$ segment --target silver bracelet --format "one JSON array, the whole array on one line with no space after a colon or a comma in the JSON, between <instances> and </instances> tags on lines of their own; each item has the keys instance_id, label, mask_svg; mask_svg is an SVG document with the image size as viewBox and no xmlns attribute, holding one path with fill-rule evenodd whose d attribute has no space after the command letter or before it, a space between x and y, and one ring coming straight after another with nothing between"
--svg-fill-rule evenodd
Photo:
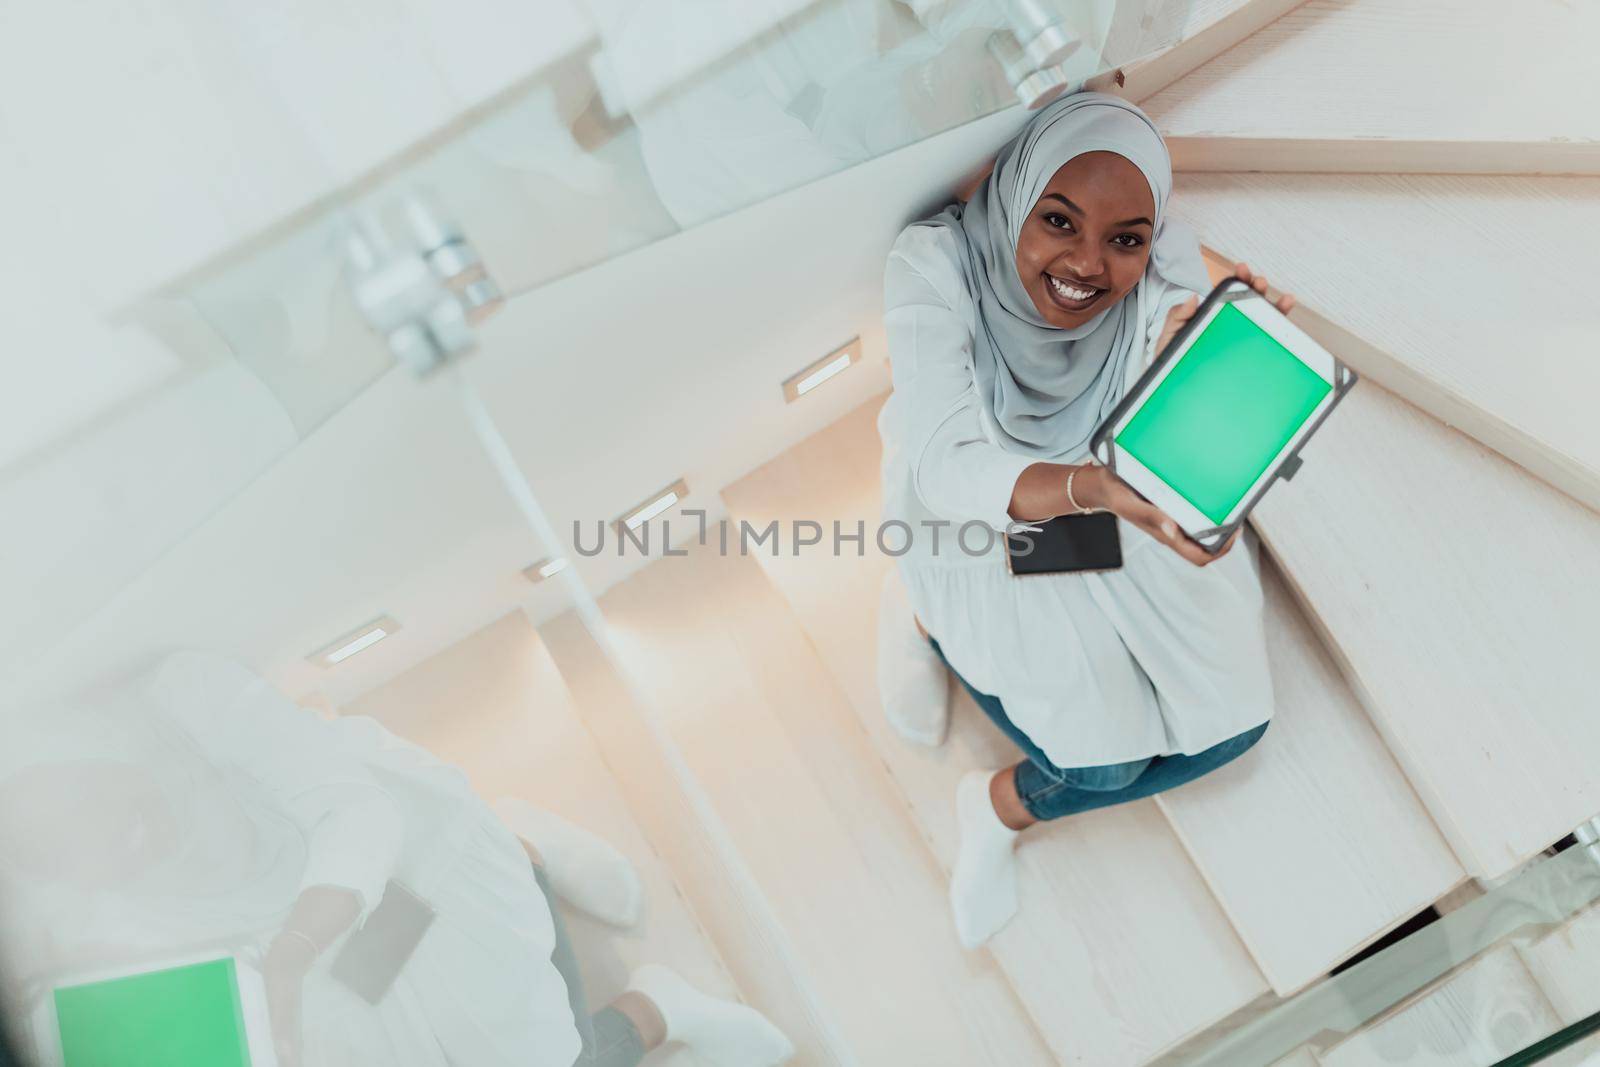
<instances>
[{"instance_id":1,"label":"silver bracelet","mask_svg":"<svg viewBox=\"0 0 1600 1067\"><path fill-rule=\"evenodd\" d=\"M1095 509L1088 509L1079 504L1074 495L1073 485L1076 474L1084 467L1074 467L1069 473L1066 486L1066 495L1074 513L1085 513Z\"/></svg>"},{"instance_id":2,"label":"silver bracelet","mask_svg":"<svg viewBox=\"0 0 1600 1067\"><path fill-rule=\"evenodd\" d=\"M314 957L318 957L322 954L323 950L309 935L301 931L290 928L286 928L280 932L280 937L292 937L300 939L309 946L312 950Z\"/></svg>"}]
</instances>

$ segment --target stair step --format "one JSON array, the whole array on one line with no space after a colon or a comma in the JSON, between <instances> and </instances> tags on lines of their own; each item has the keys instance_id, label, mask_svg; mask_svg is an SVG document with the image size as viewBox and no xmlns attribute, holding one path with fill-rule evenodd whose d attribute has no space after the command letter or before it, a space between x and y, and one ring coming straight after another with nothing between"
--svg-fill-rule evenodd
<instances>
[{"instance_id":1,"label":"stair step","mask_svg":"<svg viewBox=\"0 0 1600 1067\"><path fill-rule=\"evenodd\" d=\"M1022 912L989 948L1062 1063L1113 1067L1138 1064L1264 994L1267 986L1154 803L1143 802L1094 812L1032 831L1019 854L1023 871ZM760 527L772 520L840 521L848 532L861 520L868 531L865 557L825 552L758 557L843 689L877 753L904 794L941 865L948 871L956 845L953 806L955 784L965 770L1014 762L1018 753L963 695L957 700L949 740L939 750L916 749L891 732L878 703L874 659L878 588L890 561L873 550L871 531L879 516L877 401L868 403L722 492L732 515ZM932 936L950 936L945 916Z\"/></svg>"},{"instance_id":2,"label":"stair step","mask_svg":"<svg viewBox=\"0 0 1600 1067\"><path fill-rule=\"evenodd\" d=\"M1591 4L1530 0L1517 6L1513 17L1501 0L1415 0L1401 5L1378 0L1310 0L1141 103L1167 138L1176 169L1188 171L1273 171L1600 174L1600 116L1593 107L1593 42L1600 37L1600 10Z\"/></svg>"},{"instance_id":3,"label":"stair step","mask_svg":"<svg viewBox=\"0 0 1600 1067\"><path fill-rule=\"evenodd\" d=\"M1591 906L1554 931L1529 944L1517 946L1521 958L1548 998L1563 1025L1575 1023L1600 1010L1600 906Z\"/></svg>"},{"instance_id":4,"label":"stair step","mask_svg":"<svg viewBox=\"0 0 1600 1067\"><path fill-rule=\"evenodd\" d=\"M600 603L625 669L653 697L658 711L794 946L802 981L814 990L851 1056L861 1063L1055 1064L1009 985L982 956L963 954L950 928L943 876L842 695L783 601L752 558L718 554L714 542L683 557L657 560L607 592Z\"/></svg>"},{"instance_id":5,"label":"stair step","mask_svg":"<svg viewBox=\"0 0 1600 1067\"><path fill-rule=\"evenodd\" d=\"M1262 570L1268 643L1277 702L1274 724L1254 751L1213 774L1156 799L1277 994L1290 996L1455 886L1464 877L1462 869L1287 590L1275 563L1263 552Z\"/></svg>"},{"instance_id":6,"label":"stair step","mask_svg":"<svg viewBox=\"0 0 1600 1067\"><path fill-rule=\"evenodd\" d=\"M688 903L706 925L745 998L783 1030L796 1047L799 1063L851 1067L857 1062L817 1004L813 988L784 964L791 954L789 940L772 919L770 912L731 868L718 840L702 819L634 701L633 693L575 614L568 613L542 624L538 630L572 697L573 706L589 730L646 837L674 871Z\"/></svg>"},{"instance_id":7,"label":"stair step","mask_svg":"<svg viewBox=\"0 0 1600 1067\"><path fill-rule=\"evenodd\" d=\"M1594 300L1592 234L1600 231L1600 179L1322 174L1186 174L1178 177L1176 211L1194 224L1205 242L1267 274L1276 287L1297 293L1303 303L1295 320L1367 376L1512 459L1558 488L1600 510L1600 420L1573 398L1600 395L1600 361L1581 357L1600 334L1600 301ZM1487 249L1537 249L1538 268L1485 259Z\"/></svg>"},{"instance_id":8,"label":"stair step","mask_svg":"<svg viewBox=\"0 0 1600 1067\"><path fill-rule=\"evenodd\" d=\"M505 617L341 708L343 714L370 715L396 733L466 771L476 792L487 801L516 796L598 835L628 858L642 878L645 906L643 917L636 927L618 931L562 905L592 1007L596 1009L624 990L631 969L646 962L667 964L701 989L726 998L740 995L719 952L680 892L676 878L638 825L612 772L573 707L571 697L532 624L519 611ZM685 1049L673 1048L663 1065L694 1067L695 1061Z\"/></svg>"},{"instance_id":9,"label":"stair step","mask_svg":"<svg viewBox=\"0 0 1600 1067\"><path fill-rule=\"evenodd\" d=\"M1600 595L1600 517L1370 381L1354 390L1306 451L1306 465L1293 481L1275 487L1254 514L1253 522L1312 616L1378 728L1470 875L1492 878L1507 872L1600 810L1600 768L1590 756L1600 742L1600 720L1593 715L1593 607Z\"/></svg>"},{"instance_id":10,"label":"stair step","mask_svg":"<svg viewBox=\"0 0 1600 1067\"><path fill-rule=\"evenodd\" d=\"M1558 1029L1561 1024L1549 1002L1511 947L1504 945L1488 951L1425 992L1318 1055L1322 1067L1370 1067L1374 1064L1404 1064L1408 1067L1488 1067Z\"/></svg>"}]
</instances>

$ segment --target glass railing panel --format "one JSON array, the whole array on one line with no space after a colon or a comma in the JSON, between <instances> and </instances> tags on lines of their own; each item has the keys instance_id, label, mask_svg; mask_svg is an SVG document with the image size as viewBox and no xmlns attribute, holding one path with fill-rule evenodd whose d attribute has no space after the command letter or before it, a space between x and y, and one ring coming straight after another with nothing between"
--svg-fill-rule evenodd
<instances>
[{"instance_id":1,"label":"glass railing panel","mask_svg":"<svg viewBox=\"0 0 1600 1067\"><path fill-rule=\"evenodd\" d=\"M673 856L631 812L610 758L666 795L683 796L688 781L633 713L592 722L596 698L574 688L536 624L573 615L591 601L577 575L541 575L551 555L520 470L548 459L503 454L494 424L453 366L426 376L390 362L391 340L372 331L344 242L366 224L358 205L330 210L326 229L259 250L259 258L192 279L182 298L142 303L137 320L174 353L172 377L8 471L8 610L0 704L0 1006L29 1063L144 1062L325 1065L491 1062L511 1047L520 1063L582 1044L572 995L581 988L597 1029L646 1044L660 1041L659 1022L624 992L692 988L722 1000L745 995L679 889L689 879L714 897L727 868ZM423 342L473 345L465 311L438 275L414 273L433 302ZM674 832L698 841L697 808L688 803ZM462 301L484 295L456 271Z\"/></svg>"},{"instance_id":2,"label":"glass railing panel","mask_svg":"<svg viewBox=\"0 0 1600 1067\"><path fill-rule=\"evenodd\" d=\"M681 779L631 717L591 724L533 620L571 613L560 581L536 581L545 553L485 456L476 428L448 379L424 387L407 377L400 397L380 385L247 486L41 656L0 702L0 961L7 1012L34 1064L76 1064L121 1044L166 1062L229 1063L204 1035L224 1028L267 1065L272 1041L291 1041L301 1057L276 1061L343 1067L427 1062L418 1050L473 1063L508 1045L530 1055L581 1043L569 1006L580 988L597 1026L649 1044L661 1036L609 1003L627 991L688 985L722 999L741 994L678 888L678 878L719 879L722 870L674 871L632 814L608 757L625 752L633 779L653 783L660 806ZM240 1004L237 1025L205 1006L218 996ZM361 405L382 400L394 422L368 422ZM517 997L516 1009L483 1014L495 996Z\"/></svg>"},{"instance_id":3,"label":"glass railing panel","mask_svg":"<svg viewBox=\"0 0 1600 1067\"><path fill-rule=\"evenodd\" d=\"M588 28L562 57L538 72L522 92L474 120L407 171L407 178L434 186L481 248L494 276L513 294L1022 102L1034 105L1111 68L1165 48L1179 39L1191 14L1188 0L957 0L905 3L895 0L775 0L737 5L593 3L573 5Z\"/></svg>"},{"instance_id":4,"label":"glass railing panel","mask_svg":"<svg viewBox=\"0 0 1600 1067\"><path fill-rule=\"evenodd\" d=\"M1585 1020L1600 1007L1600 988L1592 979L1600 970L1599 940L1600 860L1593 846L1578 845L1537 861L1495 888L1471 899L1395 943L1286 1000L1258 1008L1248 1019L1228 1021L1157 1062L1164 1067L1259 1067L1280 1063L1314 1062L1324 1067L1359 1064L1434 1065L1525 1063L1580 1064L1600 1054Z\"/></svg>"},{"instance_id":5,"label":"glass railing panel","mask_svg":"<svg viewBox=\"0 0 1600 1067\"><path fill-rule=\"evenodd\" d=\"M511 296L1017 103L1042 97L1174 43L1195 16L1188 0L808 0L733 5L713 20L699 4L569 0L528 16L540 29L520 57L503 47L475 61L462 26L429 28L418 15L392 33L429 41L438 70L400 92L375 95L338 73L375 60L366 37L296 42L263 13L234 28L170 13L151 23L121 26L123 62L135 64L146 51L177 48L189 62L127 88L130 102L169 119L158 132L73 112L81 138L148 137L150 150L124 152L115 183L60 152L48 110L21 126L9 177L47 209L16 214L33 259L18 280L33 321L61 347L119 350L114 367L62 360L52 371L77 375L70 405L35 404L5 420L0 465L50 450L93 420L116 419L163 388L185 388L220 360L234 360L275 400L298 439L392 367L397 357L371 290L354 296L352 235L381 233L376 258L421 258L440 234L414 224L409 205L423 198L435 222L466 240L497 289ZM216 110L206 99L232 106L240 128L215 136ZM68 28L53 17L32 27L43 41Z\"/></svg>"}]
</instances>

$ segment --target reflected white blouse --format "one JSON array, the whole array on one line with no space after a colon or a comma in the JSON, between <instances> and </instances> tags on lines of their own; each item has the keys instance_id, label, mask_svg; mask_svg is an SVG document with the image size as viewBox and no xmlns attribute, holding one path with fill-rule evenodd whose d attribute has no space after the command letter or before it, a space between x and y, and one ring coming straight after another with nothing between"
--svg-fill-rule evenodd
<instances>
[{"instance_id":1,"label":"reflected white blouse","mask_svg":"<svg viewBox=\"0 0 1600 1067\"><path fill-rule=\"evenodd\" d=\"M108 709L147 727L141 752L123 752L163 785L165 818L145 822L143 833L170 835L138 869L98 888L61 887L48 882L8 902L7 971L36 968L43 973L92 959L98 968L199 944L252 941L264 948L304 888L327 885L354 891L367 912L382 899L389 879L399 880L429 903L436 916L387 995L373 1007L329 974L347 933L323 953L305 981L302 1025L305 1067L569 1067L582 1051L565 981L551 959L556 945L554 919L520 843L474 793L462 772L364 718L318 719L241 666L204 653L173 653L124 703ZM85 736L67 750L97 754L100 746ZM8 872L0 856L0 883Z\"/></svg>"},{"instance_id":2,"label":"reflected white blouse","mask_svg":"<svg viewBox=\"0 0 1600 1067\"><path fill-rule=\"evenodd\" d=\"M1007 715L1058 767L1098 766L1170 754L1194 754L1267 721L1273 712L1273 697L1265 650L1260 582L1253 539L1204 569L1194 566L1128 523L1118 520L1124 558L1122 569L1097 573L1011 576L1005 562L1002 532L1016 479L1035 459L1007 451L976 389L971 354L977 312L963 280L956 237L945 228L909 227L897 239L886 265L886 327L894 390L878 420L884 447L884 518L910 527L885 537L890 550L910 543L897 562L915 611L957 672L978 691L1000 698ZM1148 276L1146 359L1131 361L1125 388L1143 371L1169 309L1191 293ZM1061 461L1084 462L1087 452Z\"/></svg>"}]
</instances>

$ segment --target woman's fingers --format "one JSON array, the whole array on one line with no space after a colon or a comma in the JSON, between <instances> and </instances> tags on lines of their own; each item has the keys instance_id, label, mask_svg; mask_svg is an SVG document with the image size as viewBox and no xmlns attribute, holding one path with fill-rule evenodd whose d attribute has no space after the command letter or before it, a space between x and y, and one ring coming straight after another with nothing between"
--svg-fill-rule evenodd
<instances>
[{"instance_id":1,"label":"woman's fingers","mask_svg":"<svg viewBox=\"0 0 1600 1067\"><path fill-rule=\"evenodd\" d=\"M1154 539L1164 544L1189 562L1204 567L1216 558L1188 536L1173 519L1158 507L1150 503L1113 475L1106 479L1104 507L1143 530Z\"/></svg>"},{"instance_id":2,"label":"woman's fingers","mask_svg":"<svg viewBox=\"0 0 1600 1067\"><path fill-rule=\"evenodd\" d=\"M1183 325L1192 319L1198 307L1199 300L1198 296L1192 296L1181 303L1173 306L1169 311L1160 337L1156 345L1147 358L1145 363L1146 367L1163 351Z\"/></svg>"},{"instance_id":3,"label":"woman's fingers","mask_svg":"<svg viewBox=\"0 0 1600 1067\"><path fill-rule=\"evenodd\" d=\"M1182 302L1172 307L1168 314L1165 333L1170 336L1185 323L1192 319L1197 310L1199 301L1197 296L1191 296Z\"/></svg>"},{"instance_id":4,"label":"woman's fingers","mask_svg":"<svg viewBox=\"0 0 1600 1067\"><path fill-rule=\"evenodd\" d=\"M1231 552L1238 541L1244 527L1240 526L1235 529L1234 533L1230 536L1225 544L1217 552L1210 554L1210 559L1213 560L1219 559Z\"/></svg>"},{"instance_id":5,"label":"woman's fingers","mask_svg":"<svg viewBox=\"0 0 1600 1067\"><path fill-rule=\"evenodd\" d=\"M1257 275L1252 271L1246 263L1241 262L1235 266L1234 276L1240 280L1247 283L1257 292L1266 295L1269 284L1265 276ZM1289 313L1297 302L1295 297L1291 294L1281 294L1275 304L1278 310L1285 314Z\"/></svg>"},{"instance_id":6,"label":"woman's fingers","mask_svg":"<svg viewBox=\"0 0 1600 1067\"><path fill-rule=\"evenodd\" d=\"M1130 507L1123 516L1137 525L1153 538L1161 542L1188 561L1198 566L1204 566L1214 558L1184 532L1173 519L1158 508L1140 499L1137 504Z\"/></svg>"}]
</instances>

